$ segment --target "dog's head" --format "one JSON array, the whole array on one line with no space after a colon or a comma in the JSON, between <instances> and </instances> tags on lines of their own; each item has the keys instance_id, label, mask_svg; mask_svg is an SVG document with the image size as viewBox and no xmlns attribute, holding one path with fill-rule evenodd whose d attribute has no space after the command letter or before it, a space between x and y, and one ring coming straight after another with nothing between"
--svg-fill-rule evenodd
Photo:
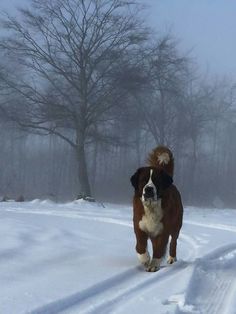
<instances>
[{"instance_id":1,"label":"dog's head","mask_svg":"<svg viewBox=\"0 0 236 314\"><path fill-rule=\"evenodd\" d=\"M163 191L169 187L172 183L173 182L172 177L169 176L165 171L156 169L157 168L149 167L142 167L137 170L131 178L131 183L133 186L135 190L135 194L139 197L140 197L143 203L147 203L154 202L161 198Z\"/></svg>"}]
</instances>

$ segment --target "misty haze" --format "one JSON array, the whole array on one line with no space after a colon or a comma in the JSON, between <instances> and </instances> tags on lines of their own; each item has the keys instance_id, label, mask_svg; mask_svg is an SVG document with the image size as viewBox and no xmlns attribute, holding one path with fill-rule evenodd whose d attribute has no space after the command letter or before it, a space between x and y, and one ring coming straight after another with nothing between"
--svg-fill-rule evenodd
<instances>
[{"instance_id":1,"label":"misty haze","mask_svg":"<svg viewBox=\"0 0 236 314\"><path fill-rule=\"evenodd\" d=\"M236 148L234 144L235 120L235 81L226 73L215 76L194 59L194 48L185 49L179 39L175 38L175 31L159 31L144 20L151 8L135 5L121 4L111 9L109 1L98 1L100 7L81 5L76 1L26 1L20 8L9 10L2 17L0 89L1 93L1 158L0 194L4 197L14 199L22 195L27 200L38 198L51 198L58 201L71 200L80 195L91 196L102 201L128 202L131 192L129 178L136 168L144 165L151 149L158 145L166 145L172 149L175 157L175 179L187 204L234 207L236 198L235 189L234 157Z\"/></svg>"},{"instance_id":2,"label":"misty haze","mask_svg":"<svg viewBox=\"0 0 236 314\"><path fill-rule=\"evenodd\" d=\"M235 301L230 297L236 293L236 281L232 279L236 268L236 245L233 241L236 230L236 169L235 165L236 147L236 61L235 17L236 5L233 1L146 0L134 1L112 0L1 0L0 59L0 213L1 217L0 234L3 242L0 246L0 283L7 287L0 301L0 314L39 313L143 313L222 313L235 314ZM148 155L157 146L169 147L174 157L174 183L180 192L184 207L183 231L180 232L178 260L175 264L161 267L155 280L137 267L132 221L132 199L134 191L129 179L137 169L148 165ZM145 285L159 293L149 295ZM172 275L176 283L170 288ZM202 273L207 274L204 282Z\"/></svg>"}]
</instances>

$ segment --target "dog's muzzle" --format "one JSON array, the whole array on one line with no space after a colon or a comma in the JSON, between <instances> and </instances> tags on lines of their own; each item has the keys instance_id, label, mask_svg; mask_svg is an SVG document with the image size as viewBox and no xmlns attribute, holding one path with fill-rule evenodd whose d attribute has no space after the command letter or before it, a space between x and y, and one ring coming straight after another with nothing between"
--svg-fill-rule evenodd
<instances>
[{"instance_id":1,"label":"dog's muzzle","mask_svg":"<svg viewBox=\"0 0 236 314\"><path fill-rule=\"evenodd\" d=\"M144 190L144 195L143 195L145 200L154 199L155 196L154 189L152 186L146 186Z\"/></svg>"},{"instance_id":2,"label":"dog's muzzle","mask_svg":"<svg viewBox=\"0 0 236 314\"><path fill-rule=\"evenodd\" d=\"M153 203L161 199L161 195L158 190L157 190L155 186L151 185L146 185L143 190L142 198L141 198L143 203L149 203L147 204Z\"/></svg>"}]
</instances>

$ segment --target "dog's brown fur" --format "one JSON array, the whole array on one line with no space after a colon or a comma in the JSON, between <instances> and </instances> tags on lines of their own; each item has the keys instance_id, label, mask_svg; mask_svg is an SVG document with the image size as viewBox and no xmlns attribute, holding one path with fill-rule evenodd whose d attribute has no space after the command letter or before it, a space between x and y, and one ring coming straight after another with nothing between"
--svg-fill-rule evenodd
<instances>
[{"instance_id":1,"label":"dog's brown fur","mask_svg":"<svg viewBox=\"0 0 236 314\"><path fill-rule=\"evenodd\" d=\"M180 194L176 187L172 184L168 189L163 192L162 196L161 205L164 213L162 221L163 225L163 230L161 234L156 237L152 238L146 233L140 229L139 224L144 214L144 210L142 202L140 198L136 195L134 196L133 203L133 218L134 230L136 237L136 249L137 253L142 254L146 253L148 237L151 240L153 248L153 258L162 258L165 253L169 238L171 235L171 240L169 250L169 256L175 259L176 255L177 240L179 235L179 232L182 226L183 208Z\"/></svg>"},{"instance_id":2,"label":"dog's brown fur","mask_svg":"<svg viewBox=\"0 0 236 314\"><path fill-rule=\"evenodd\" d=\"M137 188L135 187L135 194L133 200L133 218L134 230L136 237L136 250L138 254L144 254L147 250L147 242L149 238L152 242L153 254L153 258L161 259L165 253L169 238L171 235L171 240L169 250L169 263L173 263L176 259L176 253L177 241L182 224L183 214L183 208L180 193L174 184L171 184L171 180L169 186L162 191L161 196L161 207L163 212L163 216L161 221L163 225L163 229L161 233L154 237L140 229L139 223L145 213L143 204L141 199L142 193L142 185L139 184ZM171 177L173 177L174 162L173 156L170 150L165 147L158 147L153 150L149 157L149 162L152 167L155 167L157 173L160 177L163 176L163 169ZM164 152L169 154L169 163L162 165L158 163L158 155ZM142 179L142 173L150 167L139 168L139 175L141 181ZM132 181L133 176L131 179L132 184L134 185Z\"/></svg>"},{"instance_id":3,"label":"dog's brown fur","mask_svg":"<svg viewBox=\"0 0 236 314\"><path fill-rule=\"evenodd\" d=\"M154 167L160 170L164 170L169 176L173 177L174 171L174 160L173 155L171 151L168 147L164 146L159 146L152 150L153 151L149 154L148 161L148 165L152 167Z\"/></svg>"}]
</instances>

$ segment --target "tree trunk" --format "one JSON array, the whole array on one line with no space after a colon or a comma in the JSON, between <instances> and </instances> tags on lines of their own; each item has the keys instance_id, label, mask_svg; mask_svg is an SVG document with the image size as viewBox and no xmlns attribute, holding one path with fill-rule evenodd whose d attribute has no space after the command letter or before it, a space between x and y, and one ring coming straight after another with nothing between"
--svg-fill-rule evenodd
<instances>
[{"instance_id":1,"label":"tree trunk","mask_svg":"<svg viewBox=\"0 0 236 314\"><path fill-rule=\"evenodd\" d=\"M80 193L78 194L85 196L91 196L91 190L89 181L88 177L87 164L86 160L84 144L82 143L77 145L77 152L78 170L78 175L80 187Z\"/></svg>"},{"instance_id":2,"label":"tree trunk","mask_svg":"<svg viewBox=\"0 0 236 314\"><path fill-rule=\"evenodd\" d=\"M190 188L190 200L191 202L195 201L196 193L197 195L196 182L196 175L197 157L197 140L196 138L192 138L193 144L193 149L191 163L191 171L189 172L190 176L189 180Z\"/></svg>"},{"instance_id":3,"label":"tree trunk","mask_svg":"<svg viewBox=\"0 0 236 314\"><path fill-rule=\"evenodd\" d=\"M91 182L92 190L94 191L96 183L97 167L98 150L98 143L99 142L95 141L94 148L93 159L92 168L91 172L92 172Z\"/></svg>"}]
</instances>

